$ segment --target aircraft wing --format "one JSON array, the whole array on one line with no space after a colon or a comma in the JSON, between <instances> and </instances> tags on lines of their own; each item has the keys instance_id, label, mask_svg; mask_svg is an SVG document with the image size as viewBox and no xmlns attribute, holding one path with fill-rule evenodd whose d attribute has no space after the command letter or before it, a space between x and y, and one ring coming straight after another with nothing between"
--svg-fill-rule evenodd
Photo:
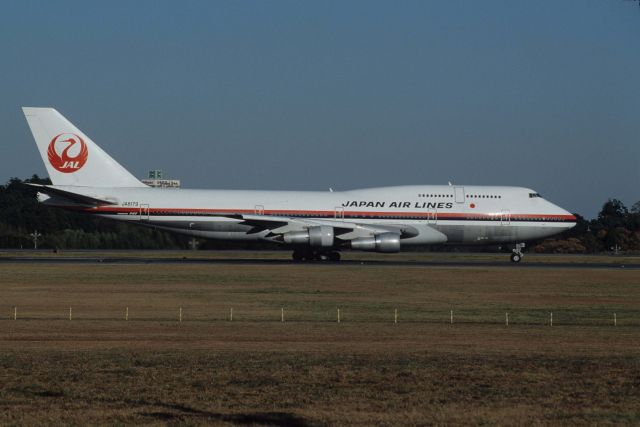
<instances>
[{"instance_id":1,"label":"aircraft wing","mask_svg":"<svg viewBox=\"0 0 640 427\"><path fill-rule=\"evenodd\" d=\"M351 240L360 237L369 237L377 234L390 232L398 234L402 238L407 238L416 236L420 233L417 229L411 226L400 224L367 224L363 223L347 222L337 219L317 219L295 218L283 216L260 215L250 214L230 214L225 216L242 220L243 224L253 226L249 233L251 234L269 230L272 238L293 231L301 231L316 226L325 226L332 227L336 238L345 241Z\"/></svg>"}]
</instances>

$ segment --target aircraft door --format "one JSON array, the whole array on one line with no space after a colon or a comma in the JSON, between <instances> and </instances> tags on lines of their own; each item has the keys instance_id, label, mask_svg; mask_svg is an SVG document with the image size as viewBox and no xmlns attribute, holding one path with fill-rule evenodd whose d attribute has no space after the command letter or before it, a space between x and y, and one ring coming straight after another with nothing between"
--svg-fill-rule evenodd
<instances>
[{"instance_id":1,"label":"aircraft door","mask_svg":"<svg viewBox=\"0 0 640 427\"><path fill-rule=\"evenodd\" d=\"M437 224L437 211L433 210L428 212L427 213L427 224Z\"/></svg>"},{"instance_id":2,"label":"aircraft door","mask_svg":"<svg viewBox=\"0 0 640 427\"><path fill-rule=\"evenodd\" d=\"M510 210L503 210L502 209L500 218L501 220L501 225L510 225L510 221L511 217Z\"/></svg>"},{"instance_id":3,"label":"aircraft door","mask_svg":"<svg viewBox=\"0 0 640 427\"><path fill-rule=\"evenodd\" d=\"M255 205L254 211L255 215L264 215L264 206L262 205Z\"/></svg>"},{"instance_id":4,"label":"aircraft door","mask_svg":"<svg viewBox=\"0 0 640 427\"><path fill-rule=\"evenodd\" d=\"M344 207L335 207L334 212L334 218L337 220L344 220Z\"/></svg>"},{"instance_id":5,"label":"aircraft door","mask_svg":"<svg viewBox=\"0 0 640 427\"><path fill-rule=\"evenodd\" d=\"M149 204L140 204L139 207L139 219L142 221L149 221L149 214L150 216L149 209Z\"/></svg>"},{"instance_id":6,"label":"aircraft door","mask_svg":"<svg viewBox=\"0 0 640 427\"><path fill-rule=\"evenodd\" d=\"M464 203L465 199L465 196L464 187L460 186L456 186L454 187L455 201L457 203Z\"/></svg>"}]
</instances>

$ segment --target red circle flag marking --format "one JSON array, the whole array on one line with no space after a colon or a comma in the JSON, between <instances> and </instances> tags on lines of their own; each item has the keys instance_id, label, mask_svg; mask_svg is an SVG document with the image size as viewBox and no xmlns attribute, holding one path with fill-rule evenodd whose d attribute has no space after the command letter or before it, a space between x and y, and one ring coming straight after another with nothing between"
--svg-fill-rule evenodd
<instances>
[{"instance_id":1,"label":"red circle flag marking","mask_svg":"<svg viewBox=\"0 0 640 427\"><path fill-rule=\"evenodd\" d=\"M48 158L51 165L60 172L65 173L74 173L83 167L87 160L88 156L88 152L87 145L81 137L75 134L67 133L61 133L52 139L48 147ZM58 150L62 150L60 154Z\"/></svg>"}]
</instances>

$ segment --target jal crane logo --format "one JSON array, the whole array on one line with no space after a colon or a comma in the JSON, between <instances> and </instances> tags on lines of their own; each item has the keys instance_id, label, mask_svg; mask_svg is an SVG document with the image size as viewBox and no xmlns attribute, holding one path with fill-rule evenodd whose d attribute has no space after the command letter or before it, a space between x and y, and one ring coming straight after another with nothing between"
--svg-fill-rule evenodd
<instances>
[{"instance_id":1,"label":"jal crane logo","mask_svg":"<svg viewBox=\"0 0 640 427\"><path fill-rule=\"evenodd\" d=\"M60 172L65 173L72 173L77 171L83 167L87 160L88 156L88 152L87 145L81 137L75 134L63 133L54 137L51 141L48 148L48 158L51 165Z\"/></svg>"}]
</instances>

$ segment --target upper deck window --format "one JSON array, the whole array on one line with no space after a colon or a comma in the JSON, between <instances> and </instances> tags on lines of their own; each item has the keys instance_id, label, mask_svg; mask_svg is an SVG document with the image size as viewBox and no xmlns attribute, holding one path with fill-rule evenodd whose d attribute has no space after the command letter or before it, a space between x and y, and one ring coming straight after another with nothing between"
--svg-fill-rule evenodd
<instances>
[{"instance_id":1,"label":"upper deck window","mask_svg":"<svg viewBox=\"0 0 640 427\"><path fill-rule=\"evenodd\" d=\"M538 193L529 193L529 197L532 198L538 198L542 196Z\"/></svg>"}]
</instances>

